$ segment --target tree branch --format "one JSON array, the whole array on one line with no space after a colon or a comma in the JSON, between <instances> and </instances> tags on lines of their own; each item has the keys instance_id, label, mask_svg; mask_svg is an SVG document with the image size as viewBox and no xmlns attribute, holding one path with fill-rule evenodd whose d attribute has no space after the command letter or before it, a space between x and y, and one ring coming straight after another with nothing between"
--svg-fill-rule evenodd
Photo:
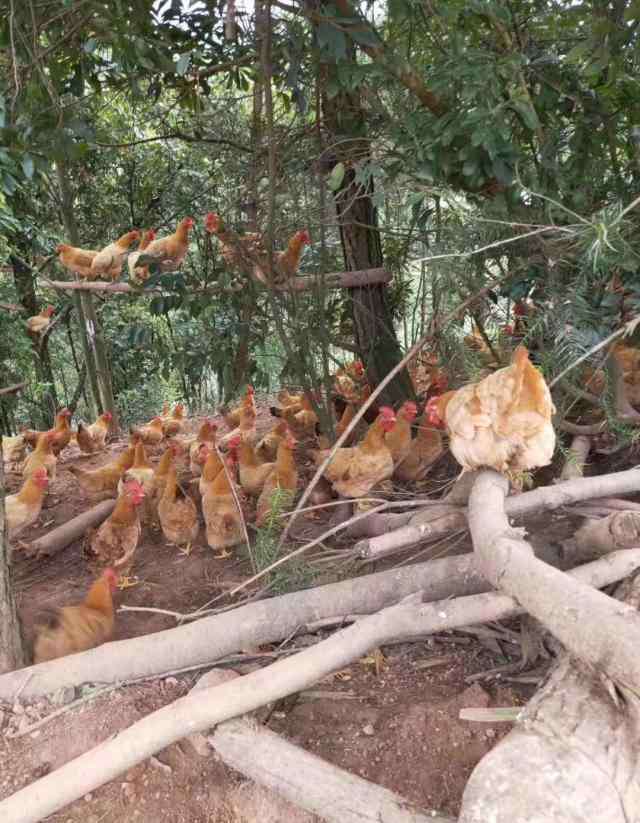
<instances>
[{"instance_id":1,"label":"tree branch","mask_svg":"<svg viewBox=\"0 0 640 823\"><path fill-rule=\"evenodd\" d=\"M11 394L17 393L26 386L26 382L20 382L22 383L15 384L4 388L0 388L0 396L3 396Z\"/></svg>"}]
</instances>

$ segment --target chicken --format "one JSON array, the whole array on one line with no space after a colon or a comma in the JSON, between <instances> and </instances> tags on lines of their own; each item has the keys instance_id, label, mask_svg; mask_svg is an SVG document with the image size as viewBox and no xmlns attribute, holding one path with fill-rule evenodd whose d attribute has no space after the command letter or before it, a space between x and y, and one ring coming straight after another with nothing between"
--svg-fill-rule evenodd
<instances>
[{"instance_id":1,"label":"chicken","mask_svg":"<svg viewBox=\"0 0 640 823\"><path fill-rule=\"evenodd\" d=\"M94 280L97 276L92 269L92 263L99 251L91 250L87 250L71 246L67 244L58 244L55 249L59 261L63 267L85 279Z\"/></svg>"},{"instance_id":2,"label":"chicken","mask_svg":"<svg viewBox=\"0 0 640 823\"><path fill-rule=\"evenodd\" d=\"M43 466L46 470L50 480L55 480L56 476L57 459L53 452L53 442L56 436L55 432L51 431L40 435L35 450L28 456L23 465L22 474L24 478L28 478L37 470Z\"/></svg>"},{"instance_id":3,"label":"chicken","mask_svg":"<svg viewBox=\"0 0 640 823\"><path fill-rule=\"evenodd\" d=\"M362 401L362 390L366 382L366 373L362 361L356 360L344 367L339 369L334 376L334 390L348 402L357 405Z\"/></svg>"},{"instance_id":4,"label":"chicken","mask_svg":"<svg viewBox=\"0 0 640 823\"><path fill-rule=\"evenodd\" d=\"M549 464L555 448L555 433L551 422L555 410L549 390L540 372L530 363L527 349L520 345L514 352L511 365L497 371L477 383L472 383L430 400L428 406L433 422L446 426L450 440L450 450L465 471L485 467L501 472L519 473Z\"/></svg>"},{"instance_id":5,"label":"chicken","mask_svg":"<svg viewBox=\"0 0 640 823\"><path fill-rule=\"evenodd\" d=\"M69 444L72 433L69 423L71 417L71 413L68 409L64 408L56 415L54 427L47 432L43 432L36 430L24 430L22 433L27 444L33 448L35 448L41 434L46 433L53 433L55 436L53 442L53 453L57 456Z\"/></svg>"},{"instance_id":6,"label":"chicken","mask_svg":"<svg viewBox=\"0 0 640 823\"><path fill-rule=\"evenodd\" d=\"M393 458L394 466L397 466L409 453L411 449L412 437L411 431L412 425L417 413L417 405L412 401L406 401L402 406L397 416L396 424L391 432L385 435L385 440Z\"/></svg>"},{"instance_id":7,"label":"chicken","mask_svg":"<svg viewBox=\"0 0 640 823\"><path fill-rule=\"evenodd\" d=\"M242 543L245 539L242 524L242 515L237 505L233 495L229 474L224 469L218 472L214 480L207 484L202 500L202 509L205 522L207 543L212 549L220 549L221 553L215 557L222 558L230 555L226 549ZM234 463L234 455L232 451L227 459Z\"/></svg>"},{"instance_id":8,"label":"chicken","mask_svg":"<svg viewBox=\"0 0 640 823\"><path fill-rule=\"evenodd\" d=\"M34 523L40 515L44 498L48 487L48 475L45 467L39 467L26 479L19 492L5 497L5 511L8 529L8 535L10 540Z\"/></svg>"},{"instance_id":9,"label":"chicken","mask_svg":"<svg viewBox=\"0 0 640 823\"><path fill-rule=\"evenodd\" d=\"M145 498L145 493L141 485L135 480L130 480L125 486L122 492L117 499L115 507L111 514L91 537L89 545L90 552L102 562L118 568L129 568L141 534L141 527L138 509Z\"/></svg>"},{"instance_id":10,"label":"chicken","mask_svg":"<svg viewBox=\"0 0 640 823\"><path fill-rule=\"evenodd\" d=\"M155 501L157 504L162 496L169 472L179 451L180 447L178 443L174 442L168 445L159 462L154 472L153 487Z\"/></svg>"},{"instance_id":11,"label":"chicken","mask_svg":"<svg viewBox=\"0 0 640 823\"><path fill-rule=\"evenodd\" d=\"M255 496L259 495L264 485L266 479L275 466L275 462L263 462L258 458L252 445L248 443L243 443L239 437L232 439L229 444L230 448L237 450L238 457L239 479L241 487L248 495Z\"/></svg>"},{"instance_id":12,"label":"chicken","mask_svg":"<svg viewBox=\"0 0 640 823\"><path fill-rule=\"evenodd\" d=\"M248 384L245 395L241 404L231 411L227 411L224 407L219 410L222 415L226 424L232 429L240 425L241 413L243 409L250 409L257 415L257 411L255 401L255 392L254 387Z\"/></svg>"},{"instance_id":13,"label":"chicken","mask_svg":"<svg viewBox=\"0 0 640 823\"><path fill-rule=\"evenodd\" d=\"M142 514L142 521L149 522L153 514L155 482L155 471L149 462L145 451L144 444L141 442L136 445L133 465L125 471L118 483L117 489L120 496L122 494L126 485L133 480L137 481L140 485L145 495L145 499Z\"/></svg>"},{"instance_id":14,"label":"chicken","mask_svg":"<svg viewBox=\"0 0 640 823\"><path fill-rule=\"evenodd\" d=\"M147 249L150 243L156 239L156 232L152 229L148 229L143 234L138 249L128 255L127 263L129 274L129 282L135 285L143 285L149 277L149 265L136 266L137 262L140 257Z\"/></svg>"},{"instance_id":15,"label":"chicken","mask_svg":"<svg viewBox=\"0 0 640 823\"><path fill-rule=\"evenodd\" d=\"M188 554L192 542L196 539L199 530L198 513L194 502L186 493L178 482L175 467L170 465L164 490L158 504L158 514L163 534L169 543L178 546L186 546Z\"/></svg>"},{"instance_id":16,"label":"chicken","mask_svg":"<svg viewBox=\"0 0 640 823\"><path fill-rule=\"evenodd\" d=\"M26 321L26 325L29 332L34 335L42 334L49 326L51 321L51 318L55 311L54 306L47 306L37 315L31 317Z\"/></svg>"},{"instance_id":17,"label":"chicken","mask_svg":"<svg viewBox=\"0 0 640 823\"><path fill-rule=\"evenodd\" d=\"M13 436L2 436L2 444L3 464L19 463L24 460L26 449L26 441L23 434Z\"/></svg>"},{"instance_id":18,"label":"chicken","mask_svg":"<svg viewBox=\"0 0 640 823\"><path fill-rule=\"evenodd\" d=\"M302 393L296 394L292 394L286 389L281 389L277 395L277 399L280 404L281 408L298 404L298 411L301 407Z\"/></svg>"},{"instance_id":19,"label":"chicken","mask_svg":"<svg viewBox=\"0 0 640 823\"><path fill-rule=\"evenodd\" d=\"M86 428L82 423L78 423L78 428L76 436L77 443L81 451L89 454L98 452L104 449L106 444L106 439L109 432L112 419L112 412L106 412L100 415L94 423Z\"/></svg>"},{"instance_id":20,"label":"chicken","mask_svg":"<svg viewBox=\"0 0 640 823\"><path fill-rule=\"evenodd\" d=\"M169 437L177 435L182 431L184 424L185 408L182 403L178 403L174 408L173 412L170 418L162 418L164 436Z\"/></svg>"},{"instance_id":21,"label":"chicken","mask_svg":"<svg viewBox=\"0 0 640 823\"><path fill-rule=\"evenodd\" d=\"M223 468L223 462L218 452L215 447L211 448L206 444L202 444L200 448L200 454L199 459L202 463L202 472L199 479L198 487L201 498L205 495L207 490L216 478L218 474ZM233 468L236 463L232 460Z\"/></svg>"},{"instance_id":22,"label":"chicken","mask_svg":"<svg viewBox=\"0 0 640 823\"><path fill-rule=\"evenodd\" d=\"M276 407L271 407L270 411L276 417L284 419L291 430L296 436L301 438L310 436L315 433L316 426L318 422L318 418L316 414L313 410L313 406L310 395L305 392L302 397L301 402L301 406L300 410L295 403L280 409Z\"/></svg>"},{"instance_id":23,"label":"chicken","mask_svg":"<svg viewBox=\"0 0 640 823\"><path fill-rule=\"evenodd\" d=\"M147 445L157 445L164 439L163 422L161 417L155 417L147 424L140 427L131 427L130 433L140 438L143 443Z\"/></svg>"},{"instance_id":24,"label":"chicken","mask_svg":"<svg viewBox=\"0 0 640 823\"><path fill-rule=\"evenodd\" d=\"M442 433L433 422L431 410L427 407L420 421L416 438L412 440L409 452L406 457L397 464L393 476L404 481L420 481L424 479L430 468L444 452Z\"/></svg>"},{"instance_id":25,"label":"chicken","mask_svg":"<svg viewBox=\"0 0 640 823\"><path fill-rule=\"evenodd\" d=\"M274 461L276 457L279 444L289 430L286 421L282 420L275 425L273 429L266 433L256 446L255 451L257 458L265 462Z\"/></svg>"},{"instance_id":26,"label":"chicken","mask_svg":"<svg viewBox=\"0 0 640 823\"><path fill-rule=\"evenodd\" d=\"M131 230L123 235L115 241L104 248L96 254L91 263L91 268L94 278L104 275L113 281L117 281L120 277L125 256L127 255L129 248L134 242L140 238L140 232L137 230Z\"/></svg>"},{"instance_id":27,"label":"chicken","mask_svg":"<svg viewBox=\"0 0 640 823\"><path fill-rule=\"evenodd\" d=\"M262 236L258 234L250 234L240 235L227 229L220 217L214 213L208 213L205 219L205 231L216 235L221 245L222 253L225 262L232 267L241 269L244 273L266 285L277 284L284 284L294 277L298 270L304 246L311 242L309 233L306 229L297 232L289 239L286 251L273 253L273 277L268 276L269 260Z\"/></svg>"},{"instance_id":28,"label":"chicken","mask_svg":"<svg viewBox=\"0 0 640 823\"><path fill-rule=\"evenodd\" d=\"M339 437L344 433L354 418L357 410L355 406L348 403L335 427L336 436ZM344 444L348 446L350 442L352 442L354 438L354 430Z\"/></svg>"},{"instance_id":29,"label":"chicken","mask_svg":"<svg viewBox=\"0 0 640 823\"><path fill-rule=\"evenodd\" d=\"M174 234L158 238L152 241L145 250L145 255L159 259L161 271L173 271L177 270L185 258L189 245L189 234L195 223L192 217L185 217L179 223Z\"/></svg>"},{"instance_id":30,"label":"chicken","mask_svg":"<svg viewBox=\"0 0 640 823\"><path fill-rule=\"evenodd\" d=\"M202 463L200 462L201 450L202 445L208 445L213 448L216 442L217 424L212 420L207 418L203 422L194 441L189 444L189 453L190 469L193 475L200 475L202 471Z\"/></svg>"},{"instance_id":31,"label":"chicken","mask_svg":"<svg viewBox=\"0 0 640 823\"><path fill-rule=\"evenodd\" d=\"M391 432L396 424L396 415L392 408L382 406L375 421L371 424L364 438L358 445L348 448L339 448L324 473L336 492L344 497L353 498L363 497L378 483L390 478L393 472L393 458L385 439L385 434ZM311 453L316 465L320 465L328 455L328 449Z\"/></svg>"},{"instance_id":32,"label":"chicken","mask_svg":"<svg viewBox=\"0 0 640 823\"><path fill-rule=\"evenodd\" d=\"M256 525L260 527L268 524L273 514L289 507L292 503L297 489L298 473L294 457L296 441L289 431L279 444L275 465L264 481L263 487L257 502L256 513Z\"/></svg>"},{"instance_id":33,"label":"chicken","mask_svg":"<svg viewBox=\"0 0 640 823\"><path fill-rule=\"evenodd\" d=\"M633 406L640 406L640 349L622 344L618 343L613 346L612 351L612 355L618 363L623 375L624 383L624 395L627 401ZM603 387L600 391L604 391L604 385L606 381L602 380ZM595 391L591 387L589 391Z\"/></svg>"},{"instance_id":34,"label":"chicken","mask_svg":"<svg viewBox=\"0 0 640 823\"><path fill-rule=\"evenodd\" d=\"M112 594L116 588L118 579L114 570L108 567L93 584L83 602L79 605L44 610L37 615L35 621L34 664L40 663L93 648L111 639L114 629L114 612Z\"/></svg>"},{"instance_id":35,"label":"chicken","mask_svg":"<svg viewBox=\"0 0 640 823\"><path fill-rule=\"evenodd\" d=\"M74 475L84 492L93 500L100 500L115 497L119 481L122 476L133 464L135 453L135 446L131 445L114 461L95 470L83 469L73 465L68 465L68 470Z\"/></svg>"},{"instance_id":36,"label":"chicken","mask_svg":"<svg viewBox=\"0 0 640 823\"><path fill-rule=\"evenodd\" d=\"M244 442L255 445L257 441L256 418L255 412L250 407L243 407L240 416L240 425L223 437L220 442L220 446L227 446L230 441L238 437Z\"/></svg>"}]
</instances>

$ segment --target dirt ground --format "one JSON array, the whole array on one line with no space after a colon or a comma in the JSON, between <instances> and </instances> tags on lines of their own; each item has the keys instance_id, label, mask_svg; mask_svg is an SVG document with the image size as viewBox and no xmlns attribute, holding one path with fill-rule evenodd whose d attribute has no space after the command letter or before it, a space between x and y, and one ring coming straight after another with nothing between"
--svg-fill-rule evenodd
<instances>
[{"instance_id":1,"label":"dirt ground","mask_svg":"<svg viewBox=\"0 0 640 823\"><path fill-rule=\"evenodd\" d=\"M485 633L453 632L418 642L387 647L383 657L367 657L302 694L264 710L260 717L272 730L333 763L395 791L420 806L456 815L463 789L474 766L510 728L509 724L475 723L459 720L460 708L522 705L533 692L535 677L512 683L499 676L489 680L473 677L519 658L519 649L508 629ZM225 766L213 753L203 758L185 739L52 817L51 821L170 823L232 823L236 821L309 821L313 819ZM190 690L200 673L130 685L97 697L34 730L29 727L81 693L57 695L58 703L0 706L0 799L7 796ZM236 554L224 560L214 558L201 532L189 557L166 544L161 533L145 530L136 554L134 573L138 584L116 594L117 606L142 606L182 613L191 612L248 577L251 571L247 559ZM20 613L28 638L36 610L46 606L80 602L95 574L79 540L52 559L27 560L17 551L14 557ZM87 458L71 445L59 459L58 474L39 522L20 538L26 543L94 505L86 501L66 467L71 461L97 467L123 449L124 439L109 446L109 453ZM115 639L137 636L176 626L175 617L156 613L119 611ZM271 425L266 402L261 404L259 427L266 429ZM293 647L321 639L321 634L291 640ZM7 474L9 493L20 485L20 475ZM319 527L316 518L306 523L310 531Z\"/></svg>"}]
</instances>

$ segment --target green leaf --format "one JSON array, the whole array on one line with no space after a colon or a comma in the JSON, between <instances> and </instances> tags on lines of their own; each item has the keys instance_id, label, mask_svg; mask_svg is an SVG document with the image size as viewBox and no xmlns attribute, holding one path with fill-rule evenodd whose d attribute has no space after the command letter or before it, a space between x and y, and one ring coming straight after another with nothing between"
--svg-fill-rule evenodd
<instances>
[{"instance_id":1,"label":"green leaf","mask_svg":"<svg viewBox=\"0 0 640 823\"><path fill-rule=\"evenodd\" d=\"M191 57L191 53L186 53L180 56L175 66L175 70L178 75L183 76L185 75L188 69L190 63Z\"/></svg>"},{"instance_id":2,"label":"green leaf","mask_svg":"<svg viewBox=\"0 0 640 823\"><path fill-rule=\"evenodd\" d=\"M340 187L344 179L345 173L345 164L341 162L335 165L329 176L327 182L327 184L332 191L337 191Z\"/></svg>"}]
</instances>

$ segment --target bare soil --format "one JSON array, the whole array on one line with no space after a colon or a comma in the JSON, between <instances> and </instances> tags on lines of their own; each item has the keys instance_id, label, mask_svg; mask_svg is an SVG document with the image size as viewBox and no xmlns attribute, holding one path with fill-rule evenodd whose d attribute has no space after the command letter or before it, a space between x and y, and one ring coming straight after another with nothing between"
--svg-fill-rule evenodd
<instances>
[{"instance_id":1,"label":"bare soil","mask_svg":"<svg viewBox=\"0 0 640 823\"><path fill-rule=\"evenodd\" d=\"M509 729L511 725L473 723L459 720L460 708L522 705L531 694L534 682L506 684L500 677L479 684L473 676L519 658L518 647L511 644L509 632L482 638L459 631L416 643L395 645L358 662L308 691L262 711L259 718L275 731L333 763L395 791L416 804L456 815L463 789L473 767ZM187 740L182 740L49 819L53 821L169 823L213 823L290 821L303 823L314 819L226 767L213 753L203 758ZM27 727L61 707L45 702L0 707L0 798L4 798L94 746L140 718L186 693L200 675L190 674L126 686L94 698L30 732ZM181 613L191 612L250 576L250 564L241 553L223 560L215 559L201 532L188 557L166 543L161 533L146 528L136 553L134 570L136 585L116 594L116 605L141 606ZM14 556L19 609L28 638L36 611L45 606L63 605L81 601L97 570L86 558L81 539L54 557L37 561L25 559L18 548ZM20 538L26 543L90 507L67 468L71 461L94 467L105 463L124 447L124 438L111 444L107 453L87 458L71 445L58 461L58 476L39 522ZM139 636L177 625L174 616L147 612L118 612L115 639ZM260 403L259 428L267 430L270 421L267 402ZM307 533L317 530L328 518L315 516L303 522ZM323 634L293 639L292 648L317 641ZM20 486L20 474L7 474L8 492ZM82 695L58 695L63 702ZM189 430L197 429L198 421L190 421Z\"/></svg>"}]
</instances>

